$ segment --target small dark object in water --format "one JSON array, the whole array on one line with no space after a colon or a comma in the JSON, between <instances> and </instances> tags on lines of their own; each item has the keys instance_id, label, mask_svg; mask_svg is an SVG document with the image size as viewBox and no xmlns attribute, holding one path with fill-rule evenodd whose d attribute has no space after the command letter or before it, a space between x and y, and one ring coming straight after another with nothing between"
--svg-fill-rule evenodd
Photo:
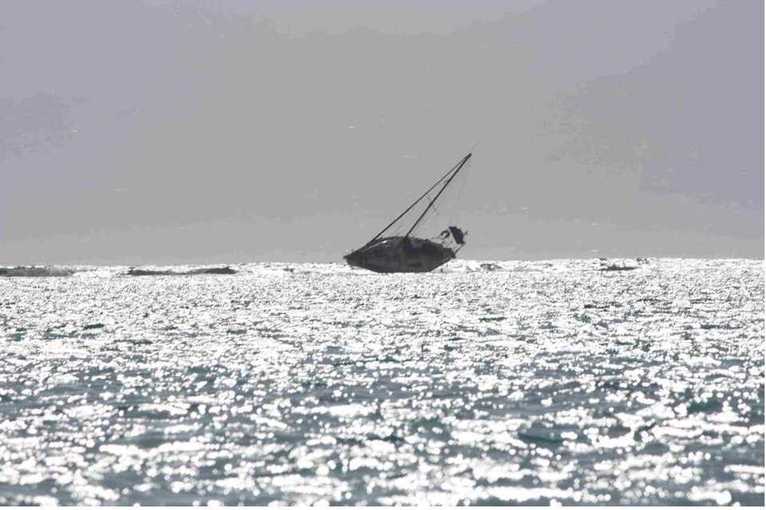
<instances>
[{"instance_id":1,"label":"small dark object in water","mask_svg":"<svg viewBox=\"0 0 766 510\"><path fill-rule=\"evenodd\" d=\"M100 323L95 323L93 324L89 324L84 326L83 329L87 330L92 329L96 329L103 328L104 326L104 324Z\"/></svg>"},{"instance_id":2,"label":"small dark object in water","mask_svg":"<svg viewBox=\"0 0 766 510\"><path fill-rule=\"evenodd\" d=\"M627 266L614 264L610 264L610 265L600 268L600 271L626 271L638 269L636 266Z\"/></svg>"},{"instance_id":3,"label":"small dark object in water","mask_svg":"<svg viewBox=\"0 0 766 510\"><path fill-rule=\"evenodd\" d=\"M238 272L228 266L224 266L222 267L202 268L189 271L187 274L193 275L196 274L209 274L226 275L235 274Z\"/></svg>"},{"instance_id":4,"label":"small dark object in water","mask_svg":"<svg viewBox=\"0 0 766 510\"><path fill-rule=\"evenodd\" d=\"M163 275L174 274L169 271L147 270L132 268L130 268L126 274L130 276L148 276Z\"/></svg>"},{"instance_id":5,"label":"small dark object in water","mask_svg":"<svg viewBox=\"0 0 766 510\"><path fill-rule=\"evenodd\" d=\"M159 270L144 269L130 268L126 274L129 276L160 276L164 275L171 276L185 276L205 274L225 275L236 274L237 271L227 266L222 267L202 268L185 271Z\"/></svg>"},{"instance_id":6,"label":"small dark object in water","mask_svg":"<svg viewBox=\"0 0 766 510\"><path fill-rule=\"evenodd\" d=\"M70 276L74 274L74 270L63 268L32 266L17 266L10 268L8 267L0 268L0 276L15 277L59 277Z\"/></svg>"}]
</instances>

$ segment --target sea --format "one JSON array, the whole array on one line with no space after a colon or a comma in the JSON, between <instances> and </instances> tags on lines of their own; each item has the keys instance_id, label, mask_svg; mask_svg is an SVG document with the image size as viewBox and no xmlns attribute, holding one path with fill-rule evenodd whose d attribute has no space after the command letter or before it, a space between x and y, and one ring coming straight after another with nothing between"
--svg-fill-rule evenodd
<instances>
[{"instance_id":1,"label":"sea","mask_svg":"<svg viewBox=\"0 0 766 510\"><path fill-rule=\"evenodd\" d=\"M166 267L134 274L125 266L83 266L33 271L36 276L0 276L0 499L2 505L627 505L764 505L764 261L661 259L608 263L597 260L504 261L455 260L433 273L381 275L339 264L260 263L233 265L221 274L206 274L197 266Z\"/></svg>"}]
</instances>

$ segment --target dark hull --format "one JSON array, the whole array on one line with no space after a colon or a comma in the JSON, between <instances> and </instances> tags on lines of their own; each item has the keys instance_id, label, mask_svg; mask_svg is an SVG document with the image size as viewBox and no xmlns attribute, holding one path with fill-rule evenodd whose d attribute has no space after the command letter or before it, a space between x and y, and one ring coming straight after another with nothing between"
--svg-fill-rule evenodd
<instances>
[{"instance_id":1,"label":"dark hull","mask_svg":"<svg viewBox=\"0 0 766 510\"><path fill-rule=\"evenodd\" d=\"M430 240L417 238L389 237L378 240L371 244L357 250L344 257L349 265L362 268L381 273L395 273L402 272L415 273L432 271L455 257L455 251Z\"/></svg>"}]
</instances>

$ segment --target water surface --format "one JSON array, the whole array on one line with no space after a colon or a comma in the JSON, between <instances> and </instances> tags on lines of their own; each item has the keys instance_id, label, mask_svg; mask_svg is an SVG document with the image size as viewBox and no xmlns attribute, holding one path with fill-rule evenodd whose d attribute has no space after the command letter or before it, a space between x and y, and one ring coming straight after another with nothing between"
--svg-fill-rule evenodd
<instances>
[{"instance_id":1,"label":"water surface","mask_svg":"<svg viewBox=\"0 0 766 510\"><path fill-rule=\"evenodd\" d=\"M456 261L440 272L416 275L379 275L338 265L257 264L234 266L235 275L126 276L124 267L84 267L68 278L0 278L0 464L0 504L272 504L549 504L764 504L764 278L762 261L660 259L632 271L600 272L594 261L504 262L481 268L478 262Z\"/></svg>"}]
</instances>

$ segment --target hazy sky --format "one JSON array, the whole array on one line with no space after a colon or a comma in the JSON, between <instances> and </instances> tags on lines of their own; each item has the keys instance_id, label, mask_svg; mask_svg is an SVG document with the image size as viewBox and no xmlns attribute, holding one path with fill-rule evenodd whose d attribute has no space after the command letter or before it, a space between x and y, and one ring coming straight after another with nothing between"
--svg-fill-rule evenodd
<instances>
[{"instance_id":1,"label":"hazy sky","mask_svg":"<svg viewBox=\"0 0 766 510\"><path fill-rule=\"evenodd\" d=\"M0 3L0 263L105 263L242 262L262 260L333 261L366 241L473 146L475 156L459 187L440 209L445 223L457 223L470 232L463 258L506 259L615 256L763 257L764 209L763 111L763 0L392 1L194 1L110 2L8 0Z\"/></svg>"}]
</instances>

